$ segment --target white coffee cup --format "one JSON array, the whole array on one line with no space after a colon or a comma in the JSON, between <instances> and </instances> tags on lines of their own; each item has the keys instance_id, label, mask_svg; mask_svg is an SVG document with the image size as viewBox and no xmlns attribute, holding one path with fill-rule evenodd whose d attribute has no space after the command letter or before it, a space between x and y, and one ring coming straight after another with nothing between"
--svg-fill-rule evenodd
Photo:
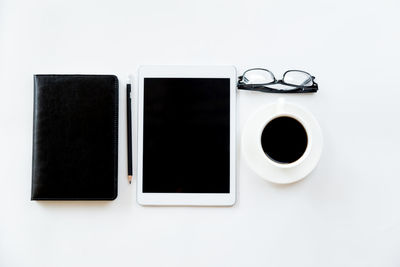
<instances>
[{"instance_id":1,"label":"white coffee cup","mask_svg":"<svg viewBox=\"0 0 400 267\"><path fill-rule=\"evenodd\" d=\"M241 147L242 153L249 167L261 177L273 183L286 184L298 181L306 177L315 167L320 159L323 143L322 132L318 123L312 113L302 107L292 103L286 102L284 98L280 98L277 102L264 106L250 116L244 126L242 133L242 138ZM298 159L293 162L287 163L281 163L270 158L265 152L262 146L261 140L264 129L271 121L280 117L289 117L294 119L302 125L307 135L307 143L305 151Z\"/></svg>"},{"instance_id":2,"label":"white coffee cup","mask_svg":"<svg viewBox=\"0 0 400 267\"><path fill-rule=\"evenodd\" d=\"M305 150L300 158L293 162L289 163L283 163L276 161L272 159L264 152L266 158L269 163L279 168L292 168L302 163L307 157L309 155L312 144L312 135L308 125L307 122L294 112L292 112L289 110L285 109L285 102L284 98L280 98L277 103L275 107L276 111L272 113L267 118L263 127L259 129L258 139L260 142L260 147L262 147L261 142L261 137L264 130L267 125L273 120L282 117L287 117L292 118L299 122L303 127L306 133L307 137L307 145Z\"/></svg>"}]
</instances>

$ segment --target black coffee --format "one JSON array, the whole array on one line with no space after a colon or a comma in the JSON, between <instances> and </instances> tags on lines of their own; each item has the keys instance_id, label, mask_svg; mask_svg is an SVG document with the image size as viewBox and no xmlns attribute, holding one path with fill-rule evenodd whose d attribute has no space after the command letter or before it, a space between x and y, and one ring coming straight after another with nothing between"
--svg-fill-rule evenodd
<instances>
[{"instance_id":1,"label":"black coffee","mask_svg":"<svg viewBox=\"0 0 400 267\"><path fill-rule=\"evenodd\" d=\"M262 147L267 156L271 159L279 163L292 163L299 159L304 153L307 147L308 139L306 131L301 123L295 119L287 116L281 116L283 117L278 117L270 121L265 127L262 133L261 140Z\"/></svg>"}]
</instances>

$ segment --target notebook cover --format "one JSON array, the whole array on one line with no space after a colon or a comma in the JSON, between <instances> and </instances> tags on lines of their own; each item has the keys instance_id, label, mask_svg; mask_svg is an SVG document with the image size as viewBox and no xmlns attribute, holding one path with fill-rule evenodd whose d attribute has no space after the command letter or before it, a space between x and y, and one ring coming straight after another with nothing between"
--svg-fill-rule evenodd
<instances>
[{"instance_id":1,"label":"notebook cover","mask_svg":"<svg viewBox=\"0 0 400 267\"><path fill-rule=\"evenodd\" d=\"M31 200L114 200L117 196L118 130L118 80L116 76L110 75L34 75L33 157Z\"/></svg>"}]
</instances>

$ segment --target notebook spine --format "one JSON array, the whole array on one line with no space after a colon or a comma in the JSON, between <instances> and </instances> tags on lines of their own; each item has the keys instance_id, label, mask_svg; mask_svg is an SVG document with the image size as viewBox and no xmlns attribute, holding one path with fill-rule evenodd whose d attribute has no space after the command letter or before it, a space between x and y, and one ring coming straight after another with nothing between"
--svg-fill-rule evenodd
<instances>
[{"instance_id":1,"label":"notebook spine","mask_svg":"<svg viewBox=\"0 0 400 267\"><path fill-rule=\"evenodd\" d=\"M118 193L118 123L119 115L118 117L119 109L119 84L118 79L115 75L114 78L115 95L114 112L114 167L115 165L114 172L114 181L115 187L114 185L115 191L115 196L114 200L117 197Z\"/></svg>"}]
</instances>

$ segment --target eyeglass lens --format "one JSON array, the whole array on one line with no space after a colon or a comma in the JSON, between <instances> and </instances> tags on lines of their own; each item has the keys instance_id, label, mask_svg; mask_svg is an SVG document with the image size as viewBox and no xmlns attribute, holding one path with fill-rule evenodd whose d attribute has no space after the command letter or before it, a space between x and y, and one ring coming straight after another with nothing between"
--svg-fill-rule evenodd
<instances>
[{"instance_id":1,"label":"eyeglass lens","mask_svg":"<svg viewBox=\"0 0 400 267\"><path fill-rule=\"evenodd\" d=\"M311 76L307 73L300 71L289 71L287 72L286 72L283 78L283 80L285 83L290 84L301 86L312 86L313 84L313 80Z\"/></svg>"},{"instance_id":2,"label":"eyeglass lens","mask_svg":"<svg viewBox=\"0 0 400 267\"><path fill-rule=\"evenodd\" d=\"M243 82L247 84L265 84L274 82L275 80L274 76L269 72L265 70L259 69L253 69L255 70L250 70L244 73L243 78Z\"/></svg>"}]
</instances>

